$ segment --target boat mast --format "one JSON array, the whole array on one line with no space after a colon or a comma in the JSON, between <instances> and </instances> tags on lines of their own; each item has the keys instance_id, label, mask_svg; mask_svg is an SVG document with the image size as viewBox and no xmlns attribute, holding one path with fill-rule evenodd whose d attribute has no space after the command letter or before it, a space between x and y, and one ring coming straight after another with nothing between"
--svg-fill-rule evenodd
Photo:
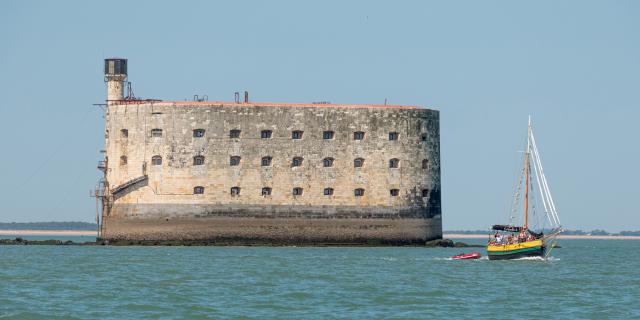
<instances>
[{"instance_id":1,"label":"boat mast","mask_svg":"<svg viewBox=\"0 0 640 320\"><path fill-rule=\"evenodd\" d=\"M525 154L525 187L524 210L524 222L523 229L526 230L528 229L528 212L529 206L528 202L529 186L529 176L530 170L529 166L530 166L529 162L530 149L531 127L531 118L529 115L528 127L527 142L527 146Z\"/></svg>"}]
</instances>

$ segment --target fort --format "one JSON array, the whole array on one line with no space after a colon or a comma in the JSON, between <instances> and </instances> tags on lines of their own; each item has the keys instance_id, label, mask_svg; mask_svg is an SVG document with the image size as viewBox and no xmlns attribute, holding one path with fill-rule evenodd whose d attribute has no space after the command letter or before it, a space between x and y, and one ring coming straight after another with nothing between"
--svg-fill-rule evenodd
<instances>
[{"instance_id":1,"label":"fort","mask_svg":"<svg viewBox=\"0 0 640 320\"><path fill-rule=\"evenodd\" d=\"M313 245L320 244L370 244L393 245L418 244L442 237L440 170L439 111L412 106L359 104L301 103L272 103L250 102L246 93L243 101L225 102L143 100L125 96L127 59L105 59L105 79L108 89L105 120L105 157L99 168L105 173L96 194L101 201L99 238L110 241L204 241L212 243Z\"/></svg>"}]
</instances>

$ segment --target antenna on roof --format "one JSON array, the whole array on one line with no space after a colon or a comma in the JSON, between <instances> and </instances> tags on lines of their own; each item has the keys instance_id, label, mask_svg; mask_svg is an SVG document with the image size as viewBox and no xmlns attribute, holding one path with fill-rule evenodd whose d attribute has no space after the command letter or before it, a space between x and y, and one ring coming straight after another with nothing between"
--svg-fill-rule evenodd
<instances>
[{"instance_id":1,"label":"antenna on roof","mask_svg":"<svg viewBox=\"0 0 640 320\"><path fill-rule=\"evenodd\" d=\"M248 91L244 91L244 103L248 103L249 101L249 93Z\"/></svg>"},{"instance_id":2,"label":"antenna on roof","mask_svg":"<svg viewBox=\"0 0 640 320\"><path fill-rule=\"evenodd\" d=\"M127 82L127 97L126 95L125 100L136 100L136 98L133 91L132 87L132 83L131 82Z\"/></svg>"},{"instance_id":3,"label":"antenna on roof","mask_svg":"<svg viewBox=\"0 0 640 320\"><path fill-rule=\"evenodd\" d=\"M235 103L239 103L240 99L239 92L235 92L234 95L235 93Z\"/></svg>"}]
</instances>

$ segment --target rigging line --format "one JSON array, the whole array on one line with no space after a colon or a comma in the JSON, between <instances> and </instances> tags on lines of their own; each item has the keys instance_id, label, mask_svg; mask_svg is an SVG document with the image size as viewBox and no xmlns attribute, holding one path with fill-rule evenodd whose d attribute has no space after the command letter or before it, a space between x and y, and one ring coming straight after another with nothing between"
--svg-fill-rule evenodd
<instances>
[{"instance_id":1,"label":"rigging line","mask_svg":"<svg viewBox=\"0 0 640 320\"><path fill-rule=\"evenodd\" d=\"M516 157L516 160L512 163L519 163L514 168L513 176L517 177L514 182L512 189L513 193L512 192L512 197L509 203L509 209L507 213L507 221L511 224L513 223L513 219L515 215L519 202L520 189L522 181L523 169L519 165L521 161L520 157Z\"/></svg>"},{"instance_id":2,"label":"rigging line","mask_svg":"<svg viewBox=\"0 0 640 320\"><path fill-rule=\"evenodd\" d=\"M534 226L537 228L541 227L540 226L540 218L537 210L538 206L536 205L537 201L537 198L534 192L532 192L530 194L532 216L535 217L535 222ZM534 189L534 184L535 182L532 178L530 181L530 189L533 191ZM534 168L535 170L535 166L534 164Z\"/></svg>"},{"instance_id":3,"label":"rigging line","mask_svg":"<svg viewBox=\"0 0 640 320\"><path fill-rule=\"evenodd\" d=\"M546 191L546 195L550 204L551 208L552 218L553 216L555 223L556 221L556 227L560 227L560 222L555 205L551 196L551 193L549 189L548 184L546 180L546 175L545 177L544 172L542 172L542 180ZM541 164L540 159L538 157L538 160L541 166Z\"/></svg>"},{"instance_id":4,"label":"rigging line","mask_svg":"<svg viewBox=\"0 0 640 320\"><path fill-rule=\"evenodd\" d=\"M71 194L71 188L65 188L66 192L65 193L60 199L60 200L57 204L52 210L55 214L55 212L62 208L63 203L66 202ZM82 178L86 177L89 172L88 170L77 170L80 172L76 176L71 185L76 185L78 181Z\"/></svg>"},{"instance_id":5,"label":"rigging line","mask_svg":"<svg viewBox=\"0 0 640 320\"><path fill-rule=\"evenodd\" d=\"M541 194L541 198L544 206L545 212L546 217L550 224L551 225L553 226L554 224L551 220L550 214L548 206L546 202L546 199L540 179L540 173L538 168L538 164L536 160L536 153L537 149L535 147L535 143L533 143L534 159L534 168L536 175L537 184Z\"/></svg>"},{"instance_id":6,"label":"rigging line","mask_svg":"<svg viewBox=\"0 0 640 320\"><path fill-rule=\"evenodd\" d=\"M550 205L552 209L551 211L556 222L559 227L561 225L553 199L551 195L547 181L543 171L541 161L537 147L535 143L535 139L532 135L532 141L536 150L537 158L536 157L537 162L540 167L541 174L541 178L544 184L544 188L548 197Z\"/></svg>"},{"instance_id":7,"label":"rigging line","mask_svg":"<svg viewBox=\"0 0 640 320\"><path fill-rule=\"evenodd\" d=\"M538 181L539 188L544 201L545 207L548 216L553 216L552 209L549 203L548 194L544 186L544 181L541 180L545 177L542 171L541 163L537 146L535 143L535 139L532 134L532 142L534 154L534 160L536 172L536 177ZM550 221L551 224L554 225L554 223ZM555 218L552 219L555 221Z\"/></svg>"},{"instance_id":8,"label":"rigging line","mask_svg":"<svg viewBox=\"0 0 640 320\"><path fill-rule=\"evenodd\" d=\"M552 226L556 226L557 222L553 214L553 210L549 203L550 201L548 197L548 193L544 187L544 181L540 180L544 178L544 175L542 171L541 163L538 150L534 140L533 146L534 148L534 156L535 166L537 173L536 175L538 180L539 188L542 196L545 203L545 208L547 211L547 217L551 225Z\"/></svg>"},{"instance_id":9,"label":"rigging line","mask_svg":"<svg viewBox=\"0 0 640 320\"><path fill-rule=\"evenodd\" d=\"M517 183L514 187L514 192L513 199L510 210L508 220L510 224L513 224L513 218L514 218L517 211L518 206L519 208L521 190L522 180L522 178L524 174L524 168L520 170L520 174L518 180L517 178Z\"/></svg>"},{"instance_id":10,"label":"rigging line","mask_svg":"<svg viewBox=\"0 0 640 320\"><path fill-rule=\"evenodd\" d=\"M62 150L70 145L68 142L70 137L78 132L72 130L69 134L59 141L60 142L49 155L45 159L26 179L22 180L22 184L15 189L19 192L23 191L24 187L39 173L42 168L47 164ZM87 108L84 114L81 119L80 123L81 123L80 129L83 129L87 124L86 119L92 109Z\"/></svg>"}]
</instances>

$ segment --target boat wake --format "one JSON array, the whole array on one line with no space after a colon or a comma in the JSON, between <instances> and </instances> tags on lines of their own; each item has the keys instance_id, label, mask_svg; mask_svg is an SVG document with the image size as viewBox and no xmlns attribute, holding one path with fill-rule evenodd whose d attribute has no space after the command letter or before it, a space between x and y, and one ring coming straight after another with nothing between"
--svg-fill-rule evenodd
<instances>
[{"instance_id":1,"label":"boat wake","mask_svg":"<svg viewBox=\"0 0 640 320\"><path fill-rule=\"evenodd\" d=\"M560 259L559 258L551 257L547 257L549 258L545 259L542 257L524 257L520 258L507 260L496 260L499 261L560 261ZM436 257L432 259L434 260L441 261L459 261L459 260L451 258L452 257ZM477 259L468 259L466 260L475 261L489 261L489 260L488 256L482 256L481 258Z\"/></svg>"},{"instance_id":2,"label":"boat wake","mask_svg":"<svg viewBox=\"0 0 640 320\"><path fill-rule=\"evenodd\" d=\"M433 260L444 261L451 261L454 260L450 257L444 257L446 258L440 257L434 257Z\"/></svg>"},{"instance_id":3,"label":"boat wake","mask_svg":"<svg viewBox=\"0 0 640 320\"><path fill-rule=\"evenodd\" d=\"M444 261L461 261L465 260L472 261L489 260L487 256L483 256L477 259L454 259L451 257L437 257L433 258L433 260Z\"/></svg>"},{"instance_id":4,"label":"boat wake","mask_svg":"<svg viewBox=\"0 0 640 320\"><path fill-rule=\"evenodd\" d=\"M546 259L542 257L537 256L535 257L525 257L514 259L511 260L514 261L557 261L561 260L559 258L551 257L547 257Z\"/></svg>"}]
</instances>

